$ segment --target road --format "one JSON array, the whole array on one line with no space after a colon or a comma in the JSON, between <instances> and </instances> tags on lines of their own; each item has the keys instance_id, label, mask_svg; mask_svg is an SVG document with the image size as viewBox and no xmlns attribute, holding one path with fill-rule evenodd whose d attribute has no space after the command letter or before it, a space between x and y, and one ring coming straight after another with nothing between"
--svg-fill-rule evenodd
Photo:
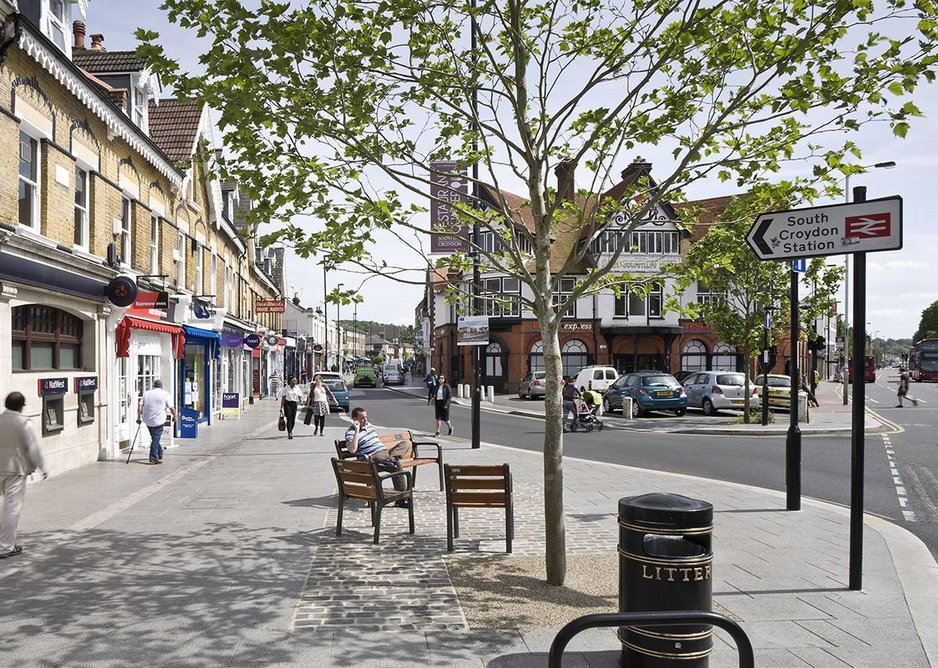
<instances>
[{"instance_id":1,"label":"road","mask_svg":"<svg viewBox=\"0 0 938 668\"><path fill-rule=\"evenodd\" d=\"M911 394L921 399L918 407L895 408L896 372L887 370L867 389L867 405L900 427L893 433L866 436L865 511L886 517L921 537L938 560L938 384L913 384ZM605 431L566 433L563 450L567 456L711 478L785 491L785 436L749 437L666 433L625 429L626 423L607 414ZM850 435L837 435L806 435L802 438L802 495L847 506L850 502ZM371 419L376 425L408 426L431 434L434 430L433 411L423 400L385 389L355 389L352 395L352 405L366 405ZM543 420L483 411L481 440L536 451L543 450ZM456 441L469 444L470 410L453 404L452 413ZM664 415L643 420L669 420Z\"/></svg>"}]
</instances>

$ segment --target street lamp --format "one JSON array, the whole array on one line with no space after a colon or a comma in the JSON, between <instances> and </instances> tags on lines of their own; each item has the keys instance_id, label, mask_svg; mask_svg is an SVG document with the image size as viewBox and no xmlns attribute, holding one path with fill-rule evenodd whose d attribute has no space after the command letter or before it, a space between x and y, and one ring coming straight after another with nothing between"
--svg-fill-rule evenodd
<instances>
[{"instance_id":1,"label":"street lamp","mask_svg":"<svg viewBox=\"0 0 938 668\"><path fill-rule=\"evenodd\" d=\"M336 326L337 330L336 339L336 363L340 374L343 370L342 361L342 352L341 348L342 344L340 308L341 308L341 299L337 297L337 311ZM339 283L336 287L337 294L341 290L345 283Z\"/></svg>"},{"instance_id":2,"label":"street lamp","mask_svg":"<svg viewBox=\"0 0 938 668\"><path fill-rule=\"evenodd\" d=\"M846 254L844 259L845 275L844 327L844 356L845 366L842 370L843 388L843 405L847 405L848 401L849 371L846 365L849 365L850 339L849 335L850 301L849 283L850 269L850 255ZM867 165L858 166L863 170L872 168L889 169L896 167L896 161L885 161ZM850 178L849 173L845 177L845 203L851 203Z\"/></svg>"}]
</instances>

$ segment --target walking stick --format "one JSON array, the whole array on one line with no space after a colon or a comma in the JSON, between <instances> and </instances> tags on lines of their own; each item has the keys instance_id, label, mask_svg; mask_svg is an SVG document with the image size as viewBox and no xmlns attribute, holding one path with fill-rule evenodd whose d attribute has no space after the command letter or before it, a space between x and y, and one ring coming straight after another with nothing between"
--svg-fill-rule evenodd
<instances>
[{"instance_id":1,"label":"walking stick","mask_svg":"<svg viewBox=\"0 0 938 668\"><path fill-rule=\"evenodd\" d=\"M140 430L142 426L142 423L140 423L134 437L128 457L125 464L129 464L135 445L136 440L139 435Z\"/></svg>"}]
</instances>

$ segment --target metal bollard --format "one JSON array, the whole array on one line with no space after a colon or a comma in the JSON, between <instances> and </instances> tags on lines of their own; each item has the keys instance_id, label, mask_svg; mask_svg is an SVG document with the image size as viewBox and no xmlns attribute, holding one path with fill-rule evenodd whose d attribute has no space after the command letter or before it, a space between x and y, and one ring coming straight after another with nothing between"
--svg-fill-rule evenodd
<instances>
[{"instance_id":1,"label":"metal bollard","mask_svg":"<svg viewBox=\"0 0 938 668\"><path fill-rule=\"evenodd\" d=\"M673 494L653 493L619 500L619 609L622 613L660 611L712 611L712 552L711 548L713 509L711 503ZM706 668L712 647L711 626L698 624L663 629L659 627L625 626L619 628L619 637L623 645L621 664L633 668L661 668L667 666L686 668Z\"/></svg>"}]
</instances>

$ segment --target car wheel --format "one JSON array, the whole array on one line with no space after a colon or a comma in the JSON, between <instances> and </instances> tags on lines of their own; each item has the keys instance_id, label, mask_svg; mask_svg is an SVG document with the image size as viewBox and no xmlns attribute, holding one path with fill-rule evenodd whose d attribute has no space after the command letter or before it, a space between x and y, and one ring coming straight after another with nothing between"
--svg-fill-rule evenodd
<instances>
[{"instance_id":1,"label":"car wheel","mask_svg":"<svg viewBox=\"0 0 938 668\"><path fill-rule=\"evenodd\" d=\"M611 413L613 410L608 399L604 397L602 401L603 411L607 413Z\"/></svg>"},{"instance_id":2,"label":"car wheel","mask_svg":"<svg viewBox=\"0 0 938 668\"><path fill-rule=\"evenodd\" d=\"M674 411L676 416L679 417L683 416L686 412L686 408L682 408Z\"/></svg>"},{"instance_id":3,"label":"car wheel","mask_svg":"<svg viewBox=\"0 0 938 668\"><path fill-rule=\"evenodd\" d=\"M716 409L712 402L709 398L704 398L702 404L702 409L704 414L708 416L712 416L716 414Z\"/></svg>"},{"instance_id":4,"label":"car wheel","mask_svg":"<svg viewBox=\"0 0 938 668\"><path fill-rule=\"evenodd\" d=\"M633 418L641 418L645 416L645 412L637 401L632 401L632 414Z\"/></svg>"}]
</instances>

